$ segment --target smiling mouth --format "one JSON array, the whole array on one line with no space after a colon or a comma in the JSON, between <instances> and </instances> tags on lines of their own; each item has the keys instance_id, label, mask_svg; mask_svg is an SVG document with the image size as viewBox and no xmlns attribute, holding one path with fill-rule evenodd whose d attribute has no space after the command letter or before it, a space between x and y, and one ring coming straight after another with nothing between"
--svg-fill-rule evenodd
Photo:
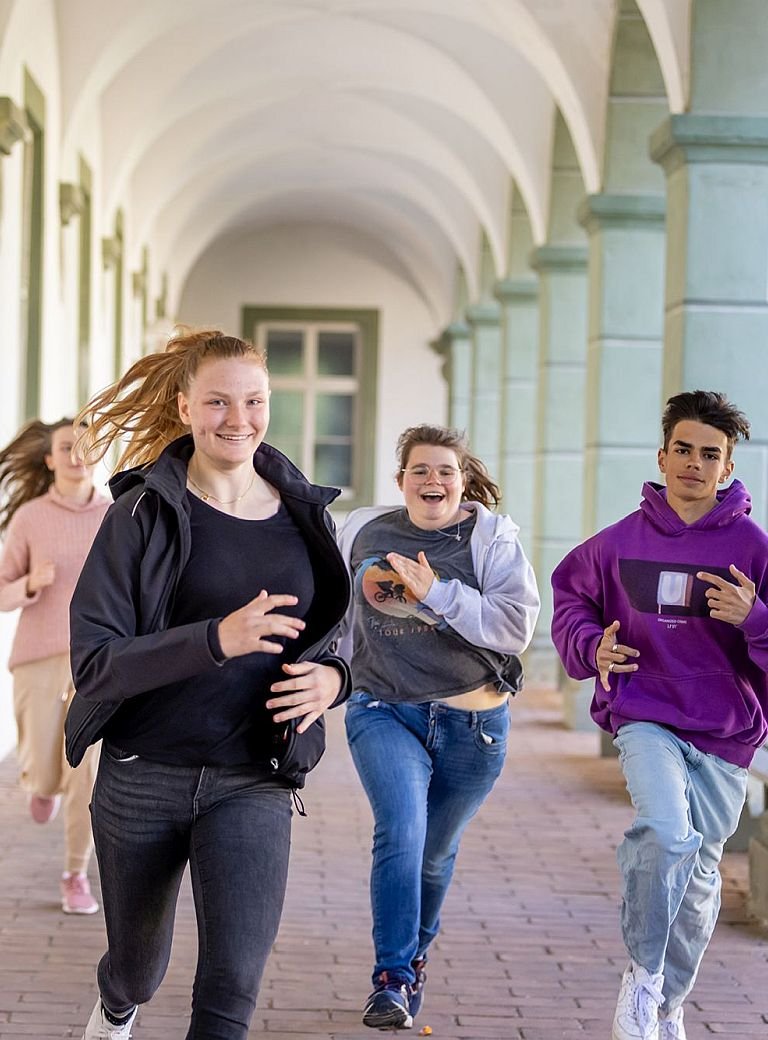
<instances>
[{"instance_id":1,"label":"smiling mouth","mask_svg":"<svg viewBox=\"0 0 768 1040\"><path fill-rule=\"evenodd\" d=\"M444 493L436 492L425 492L420 496L423 501L430 502L442 502L446 497Z\"/></svg>"}]
</instances>

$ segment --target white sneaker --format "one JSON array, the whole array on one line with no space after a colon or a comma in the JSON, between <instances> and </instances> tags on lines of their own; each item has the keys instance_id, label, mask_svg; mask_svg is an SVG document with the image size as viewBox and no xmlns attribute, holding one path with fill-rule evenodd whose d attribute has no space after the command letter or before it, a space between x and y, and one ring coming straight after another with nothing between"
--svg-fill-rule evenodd
<instances>
[{"instance_id":1,"label":"white sneaker","mask_svg":"<svg viewBox=\"0 0 768 1040\"><path fill-rule=\"evenodd\" d=\"M652 974L632 961L623 974L613 1025L612 1040L659 1040L658 1009L665 999L662 994L663 974Z\"/></svg>"},{"instance_id":2,"label":"white sneaker","mask_svg":"<svg viewBox=\"0 0 768 1040\"><path fill-rule=\"evenodd\" d=\"M680 1006L666 1016L659 1015L659 1040L687 1040L687 1036L684 1025L683 1018L683 1007Z\"/></svg>"},{"instance_id":3,"label":"white sneaker","mask_svg":"<svg viewBox=\"0 0 768 1040\"><path fill-rule=\"evenodd\" d=\"M84 1032L82 1040L130 1040L132 1035L130 1030L137 1013L137 1006L126 1022L120 1025L114 1025L104 1016L101 998L99 998L94 1008Z\"/></svg>"}]
</instances>

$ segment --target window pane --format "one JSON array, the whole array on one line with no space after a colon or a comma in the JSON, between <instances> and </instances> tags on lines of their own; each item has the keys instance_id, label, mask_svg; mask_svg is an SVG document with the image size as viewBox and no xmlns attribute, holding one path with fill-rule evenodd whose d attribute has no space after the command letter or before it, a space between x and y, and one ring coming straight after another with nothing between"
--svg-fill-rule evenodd
<instances>
[{"instance_id":1,"label":"window pane","mask_svg":"<svg viewBox=\"0 0 768 1040\"><path fill-rule=\"evenodd\" d=\"M276 443L275 438L291 438L300 441L303 433L303 396L302 392L273 390L270 400L270 421L268 439L271 443Z\"/></svg>"},{"instance_id":2,"label":"window pane","mask_svg":"<svg viewBox=\"0 0 768 1040\"><path fill-rule=\"evenodd\" d=\"M352 485L352 450L351 445L340 445L316 444L315 451L314 481L321 484L343 487Z\"/></svg>"},{"instance_id":3,"label":"window pane","mask_svg":"<svg viewBox=\"0 0 768 1040\"><path fill-rule=\"evenodd\" d=\"M300 470L304 470L305 466L304 460L302 454L302 442L298 438L286 436L275 436L270 432L266 438L266 442L287 456L290 461L294 463Z\"/></svg>"},{"instance_id":4,"label":"window pane","mask_svg":"<svg viewBox=\"0 0 768 1040\"><path fill-rule=\"evenodd\" d=\"M266 339L269 372L274 375L296 375L302 373L304 361L303 354L303 334L301 330L268 329Z\"/></svg>"},{"instance_id":5,"label":"window pane","mask_svg":"<svg viewBox=\"0 0 768 1040\"><path fill-rule=\"evenodd\" d=\"M352 437L353 406L354 400L352 395L319 393L316 398L316 434L317 438L332 437Z\"/></svg>"},{"instance_id":6,"label":"window pane","mask_svg":"<svg viewBox=\"0 0 768 1040\"><path fill-rule=\"evenodd\" d=\"M349 376L354 375L354 358L355 336L353 332L334 332L328 331L318 333L318 374L322 376Z\"/></svg>"}]
</instances>

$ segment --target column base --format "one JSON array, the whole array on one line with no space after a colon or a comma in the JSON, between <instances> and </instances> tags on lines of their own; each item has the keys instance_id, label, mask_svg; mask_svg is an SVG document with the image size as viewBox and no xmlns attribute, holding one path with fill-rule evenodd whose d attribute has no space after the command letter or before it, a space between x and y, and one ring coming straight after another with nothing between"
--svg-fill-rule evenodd
<instances>
[{"instance_id":1,"label":"column base","mask_svg":"<svg viewBox=\"0 0 768 1040\"><path fill-rule=\"evenodd\" d=\"M768 923L768 813L762 817L759 833L751 838L749 845L749 888L748 909L750 914L764 923Z\"/></svg>"},{"instance_id":2,"label":"column base","mask_svg":"<svg viewBox=\"0 0 768 1040\"><path fill-rule=\"evenodd\" d=\"M560 681L558 685L563 695L563 715L566 728L577 731L595 731L595 725L590 716L590 707L594 690L594 680L577 681L561 674Z\"/></svg>"}]
</instances>

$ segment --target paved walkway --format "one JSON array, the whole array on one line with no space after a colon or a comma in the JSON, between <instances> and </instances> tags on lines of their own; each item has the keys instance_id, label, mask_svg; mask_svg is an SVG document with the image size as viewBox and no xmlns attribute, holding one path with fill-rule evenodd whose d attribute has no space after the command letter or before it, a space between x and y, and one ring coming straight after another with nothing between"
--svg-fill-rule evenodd
<instances>
[{"instance_id":1,"label":"paved walkway","mask_svg":"<svg viewBox=\"0 0 768 1040\"><path fill-rule=\"evenodd\" d=\"M607 1040L624 956L617 927L617 873L613 849L631 815L616 761L597 758L597 734L573 734L562 729L554 695L530 690L514 706L514 733L504 776L464 838L455 881L445 908L443 932L433 951L424 1009L410 1037L428 1024L435 1040L553 1040L557 1038ZM331 714L329 753L310 781L307 796L308 819L296 819L289 891L281 930L267 973L250 1036L271 1040L371 1040L375 1033L360 1026L359 1007L368 990L371 954L367 894L370 818L343 741L340 712ZM0 1039L80 1037L95 998L94 966L104 946L102 917L68 918L57 909L57 871L62 839L60 820L45 829L28 822L23 798L15 786L13 760L0 763ZM720 1035L733 1040L768 1036L768 935L745 918L746 861L742 854L729 854L725 862L724 911L688 1011L688 1040ZM185 889L179 912L174 957L163 987L137 1019L135 1040L184 1040L196 943L189 891Z\"/></svg>"}]
</instances>

